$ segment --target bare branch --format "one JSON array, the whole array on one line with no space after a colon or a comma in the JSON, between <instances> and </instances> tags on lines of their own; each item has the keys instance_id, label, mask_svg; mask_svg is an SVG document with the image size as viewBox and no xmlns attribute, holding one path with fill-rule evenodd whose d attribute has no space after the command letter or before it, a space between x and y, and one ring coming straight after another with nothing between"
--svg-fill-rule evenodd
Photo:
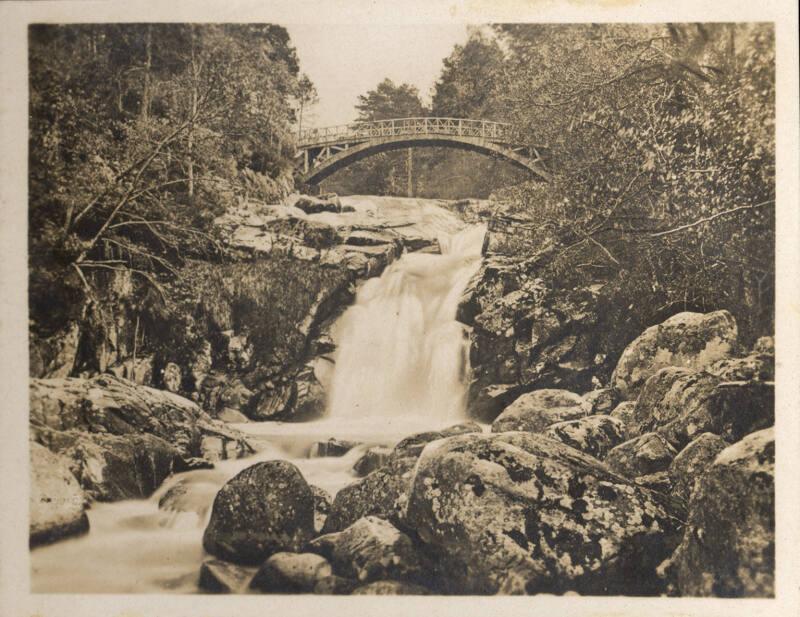
<instances>
[{"instance_id":1,"label":"bare branch","mask_svg":"<svg viewBox=\"0 0 800 617\"><path fill-rule=\"evenodd\" d=\"M756 209L775 202L771 199L757 204L736 207L725 211L719 212L715 214L681 226L672 229L650 234L653 237L660 237L683 231L714 220L722 216L728 215L739 211Z\"/></svg>"}]
</instances>

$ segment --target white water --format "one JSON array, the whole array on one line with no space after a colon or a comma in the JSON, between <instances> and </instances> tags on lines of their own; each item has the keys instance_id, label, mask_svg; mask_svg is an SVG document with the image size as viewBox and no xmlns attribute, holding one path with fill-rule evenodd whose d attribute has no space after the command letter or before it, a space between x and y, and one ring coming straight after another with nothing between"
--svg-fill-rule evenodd
<instances>
[{"instance_id":1,"label":"white water","mask_svg":"<svg viewBox=\"0 0 800 617\"><path fill-rule=\"evenodd\" d=\"M328 377L328 414L319 421L304 423L265 422L235 425L249 436L259 451L255 456L243 460L218 462L215 469L173 475L150 499L93 505L89 511L90 531L87 535L37 549L31 552L31 587L34 592L65 593L196 593L199 567L203 559L202 536L216 492L226 481L250 465L263 460L286 459L296 464L307 480L333 494L356 478L351 467L369 445L392 445L404 436L449 425L462 419L468 372L468 342L461 324L455 321L458 300L471 275L478 269L485 228L465 227L453 214L426 200L355 197L342 199L357 211L339 215L312 215L321 218L339 217L335 224L356 224L365 219L404 225L397 231L411 235L437 236L443 254L406 254L379 277L363 284L354 303L337 323L332 334L337 344L335 368ZM306 458L311 443L333 437L363 443L343 457ZM159 500L177 483L187 487L171 510L159 509Z\"/></svg>"}]
</instances>

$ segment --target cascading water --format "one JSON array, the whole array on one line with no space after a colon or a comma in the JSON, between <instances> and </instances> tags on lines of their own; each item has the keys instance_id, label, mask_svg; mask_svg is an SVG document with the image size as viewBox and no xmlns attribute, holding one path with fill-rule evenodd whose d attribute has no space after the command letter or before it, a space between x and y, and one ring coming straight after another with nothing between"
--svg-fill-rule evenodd
<instances>
[{"instance_id":1,"label":"cascading water","mask_svg":"<svg viewBox=\"0 0 800 617\"><path fill-rule=\"evenodd\" d=\"M229 479L248 466L264 460L284 459L296 464L307 481L333 494L355 478L352 466L370 444L390 445L413 432L437 429L462 419L468 374L468 345L463 326L455 320L459 298L479 264L486 229L482 226L466 227L452 213L428 200L390 198L350 197L342 200L356 211L348 214L324 213L314 217L331 224L366 225L384 224L410 236L438 236L441 254L409 253L387 268L380 278L368 280L360 289L355 303L337 322L332 335L337 344L334 369L327 380L328 414L321 420L303 423L262 422L235 425L249 436L259 453L247 459L217 462L214 470L193 471L172 476L151 498L91 506L89 534L33 550L31 556L33 592L110 593L184 593L197 591L198 572L203 559L202 536L216 491ZM311 443L333 437L363 443L343 457L307 458ZM174 500L165 498L174 488L179 497Z\"/></svg>"},{"instance_id":2,"label":"cascading water","mask_svg":"<svg viewBox=\"0 0 800 617\"><path fill-rule=\"evenodd\" d=\"M463 412L469 365L468 344L463 325L455 320L459 298L479 264L486 228L477 225L453 235L440 235L441 254L407 254L386 270L380 278L367 281L358 293L355 304L346 311L336 328L337 350L328 403L329 419L373 418L385 422L393 419L417 417L443 421L457 419Z\"/></svg>"}]
</instances>

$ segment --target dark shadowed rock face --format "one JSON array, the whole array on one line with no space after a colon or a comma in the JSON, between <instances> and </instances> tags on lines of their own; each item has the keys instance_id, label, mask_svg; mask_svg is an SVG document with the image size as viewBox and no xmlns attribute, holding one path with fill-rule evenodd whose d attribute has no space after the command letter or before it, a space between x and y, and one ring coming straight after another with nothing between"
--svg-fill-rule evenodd
<instances>
[{"instance_id":1,"label":"dark shadowed rock face","mask_svg":"<svg viewBox=\"0 0 800 617\"><path fill-rule=\"evenodd\" d=\"M29 536L30 546L35 546L56 541L66 537L87 532L89 528L89 522L85 512L85 498L78 482L70 470L68 459L53 453L38 443L30 442L30 486L29 503L30 511Z\"/></svg>"},{"instance_id":2,"label":"dark shadowed rock face","mask_svg":"<svg viewBox=\"0 0 800 617\"><path fill-rule=\"evenodd\" d=\"M671 499L636 486L610 471L597 460L570 447L541 436L521 432L454 437L430 446L421 455L407 511L406 523L428 547L438 564L441 586L452 593L558 593L571 590L586 593L652 594L660 591L654 569L664 555L668 555L677 542L678 519Z\"/></svg>"},{"instance_id":3,"label":"dark shadowed rock face","mask_svg":"<svg viewBox=\"0 0 800 617\"><path fill-rule=\"evenodd\" d=\"M676 495L688 501L694 488L696 480L700 478L709 465L711 465L717 454L727 447L728 443L720 437L711 433L703 433L697 437L682 450L675 458L669 468L669 475Z\"/></svg>"},{"instance_id":4,"label":"dark shadowed rock face","mask_svg":"<svg viewBox=\"0 0 800 617\"><path fill-rule=\"evenodd\" d=\"M412 581L422 581L426 579L429 568L424 558L419 552L410 537L385 520L370 516L359 520L343 531L321 536L310 543L307 548L330 559L336 575L343 576L363 583L386 579Z\"/></svg>"},{"instance_id":5,"label":"dark shadowed rock face","mask_svg":"<svg viewBox=\"0 0 800 617\"><path fill-rule=\"evenodd\" d=\"M610 388L603 388L591 391L583 395L583 401L588 408L588 412L593 415L596 414L609 414L614 410L617 400L616 392Z\"/></svg>"},{"instance_id":6,"label":"dark shadowed rock face","mask_svg":"<svg viewBox=\"0 0 800 617\"><path fill-rule=\"evenodd\" d=\"M224 485L215 498L209 523L203 535L203 547L211 554L236 563L257 564L276 552L285 551L299 551L314 535L314 494L296 467L285 461L268 461L255 464L242 471Z\"/></svg>"},{"instance_id":7,"label":"dark shadowed rock face","mask_svg":"<svg viewBox=\"0 0 800 617\"><path fill-rule=\"evenodd\" d=\"M331 507L332 501L330 494L322 488L314 485L309 485L313 492L314 502L314 528L317 533L320 533L323 528Z\"/></svg>"},{"instance_id":8,"label":"dark shadowed rock face","mask_svg":"<svg viewBox=\"0 0 800 617\"><path fill-rule=\"evenodd\" d=\"M375 446L367 449L365 453L354 464L353 469L359 476L363 477L378 469L388 462L392 449L388 447L380 446Z\"/></svg>"},{"instance_id":9,"label":"dark shadowed rock face","mask_svg":"<svg viewBox=\"0 0 800 617\"><path fill-rule=\"evenodd\" d=\"M623 400L635 399L647 379L660 369L670 366L690 368L696 370L701 369L720 359L728 357L737 340L737 325L731 314L726 311L716 311L708 314L685 312L676 314L665 321L646 330L625 349L618 362L612 377L612 385Z\"/></svg>"},{"instance_id":10,"label":"dark shadowed rock face","mask_svg":"<svg viewBox=\"0 0 800 617\"><path fill-rule=\"evenodd\" d=\"M217 559L206 559L201 566L198 584L201 590L212 593L235 594L245 592L255 572L255 568L242 566Z\"/></svg>"},{"instance_id":11,"label":"dark shadowed rock face","mask_svg":"<svg viewBox=\"0 0 800 617\"><path fill-rule=\"evenodd\" d=\"M320 579L316 584L313 590L313 594L330 595L349 595L358 586L358 582L347 578L335 575L331 575Z\"/></svg>"},{"instance_id":12,"label":"dark shadowed rock face","mask_svg":"<svg viewBox=\"0 0 800 617\"><path fill-rule=\"evenodd\" d=\"M774 428L753 433L719 453L704 475L698 480L690 502L688 521L682 543L668 562L660 568L673 585L672 592L687 596L747 597L772 597L774 593L775 510L774 489Z\"/></svg>"},{"instance_id":13,"label":"dark shadowed rock face","mask_svg":"<svg viewBox=\"0 0 800 617\"><path fill-rule=\"evenodd\" d=\"M544 431L543 435L557 440L599 459L604 458L608 451L625 440L625 426L619 419L606 415L593 415L583 418L556 423L550 426Z\"/></svg>"},{"instance_id":14,"label":"dark shadowed rock face","mask_svg":"<svg viewBox=\"0 0 800 617\"><path fill-rule=\"evenodd\" d=\"M579 395L564 390L552 389L541 389L524 394L517 399L502 412L492 424L492 432L525 431L536 433L541 432L549 426L559 422L581 418L588 415L588 409L583 400Z\"/></svg>"},{"instance_id":15,"label":"dark shadowed rock face","mask_svg":"<svg viewBox=\"0 0 800 617\"><path fill-rule=\"evenodd\" d=\"M310 593L320 580L332 575L331 565L325 558L313 553L295 553L279 552L268 558L255 575L250 585L254 589L268 593Z\"/></svg>"},{"instance_id":16,"label":"dark shadowed rock face","mask_svg":"<svg viewBox=\"0 0 800 617\"><path fill-rule=\"evenodd\" d=\"M625 442L613 448L606 456L605 462L612 470L629 478L635 478L664 471L669 467L676 454L675 450L664 437L656 433L647 433Z\"/></svg>"}]
</instances>

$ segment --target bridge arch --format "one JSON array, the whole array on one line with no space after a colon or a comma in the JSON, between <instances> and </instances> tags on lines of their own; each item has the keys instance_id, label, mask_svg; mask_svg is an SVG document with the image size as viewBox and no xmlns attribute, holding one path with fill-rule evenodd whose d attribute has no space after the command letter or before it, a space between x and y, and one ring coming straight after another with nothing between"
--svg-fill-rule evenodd
<instances>
[{"instance_id":1,"label":"bridge arch","mask_svg":"<svg viewBox=\"0 0 800 617\"><path fill-rule=\"evenodd\" d=\"M308 184L316 184L337 171L365 158L383 152L401 149L421 147L444 147L476 152L505 160L515 166L530 172L542 180L548 180L549 176L536 149L515 143L510 125L490 121L450 118L427 117L423 118L409 118L356 123L350 125L305 131L300 137L298 156L301 160L303 181Z\"/></svg>"}]
</instances>

